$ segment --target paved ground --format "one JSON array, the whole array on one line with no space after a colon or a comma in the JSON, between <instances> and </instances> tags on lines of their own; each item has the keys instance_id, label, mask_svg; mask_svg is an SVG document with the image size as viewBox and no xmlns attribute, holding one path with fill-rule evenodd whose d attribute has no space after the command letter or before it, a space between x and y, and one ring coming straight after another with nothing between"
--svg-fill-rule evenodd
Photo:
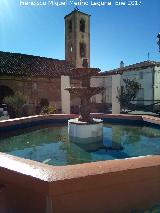
<instances>
[{"instance_id":1,"label":"paved ground","mask_svg":"<svg viewBox=\"0 0 160 213\"><path fill-rule=\"evenodd\" d=\"M152 112L138 111L130 111L132 112L128 112L128 114L139 115L148 115L155 116L159 117L158 114Z\"/></svg>"},{"instance_id":2,"label":"paved ground","mask_svg":"<svg viewBox=\"0 0 160 213\"><path fill-rule=\"evenodd\" d=\"M128 111L130 112L126 112L124 113L135 115L148 115L155 116L159 117L158 114L151 112L147 111L149 112L143 111ZM111 114L112 112L111 108L110 110L109 110L104 113L108 114Z\"/></svg>"}]
</instances>

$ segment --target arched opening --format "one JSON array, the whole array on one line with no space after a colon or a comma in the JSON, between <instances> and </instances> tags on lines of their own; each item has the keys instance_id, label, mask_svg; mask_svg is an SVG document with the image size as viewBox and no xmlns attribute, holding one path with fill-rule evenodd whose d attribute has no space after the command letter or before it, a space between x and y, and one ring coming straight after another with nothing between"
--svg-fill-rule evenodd
<instances>
[{"instance_id":1,"label":"arched opening","mask_svg":"<svg viewBox=\"0 0 160 213\"><path fill-rule=\"evenodd\" d=\"M80 57L82 58L86 57L86 44L84 43L80 43Z\"/></svg>"},{"instance_id":2,"label":"arched opening","mask_svg":"<svg viewBox=\"0 0 160 213\"><path fill-rule=\"evenodd\" d=\"M14 93L12 89L7 86L1 85L0 86L0 104L4 103L3 102L3 100L5 97L14 95Z\"/></svg>"},{"instance_id":3,"label":"arched opening","mask_svg":"<svg viewBox=\"0 0 160 213\"><path fill-rule=\"evenodd\" d=\"M85 32L85 21L86 20L82 19L80 21L80 32Z\"/></svg>"},{"instance_id":4,"label":"arched opening","mask_svg":"<svg viewBox=\"0 0 160 213\"><path fill-rule=\"evenodd\" d=\"M68 29L70 34L72 31L72 20L69 20L68 25Z\"/></svg>"},{"instance_id":5,"label":"arched opening","mask_svg":"<svg viewBox=\"0 0 160 213\"><path fill-rule=\"evenodd\" d=\"M72 54L73 50L73 48L72 43L69 43L68 46L68 53L71 54Z\"/></svg>"}]
</instances>

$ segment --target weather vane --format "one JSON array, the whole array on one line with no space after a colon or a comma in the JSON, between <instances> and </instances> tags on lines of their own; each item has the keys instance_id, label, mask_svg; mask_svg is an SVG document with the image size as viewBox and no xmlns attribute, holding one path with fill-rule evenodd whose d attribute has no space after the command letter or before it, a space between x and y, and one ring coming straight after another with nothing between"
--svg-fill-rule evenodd
<instances>
[{"instance_id":1,"label":"weather vane","mask_svg":"<svg viewBox=\"0 0 160 213\"><path fill-rule=\"evenodd\" d=\"M77 5L74 9L74 10L79 11L79 7L78 9Z\"/></svg>"}]
</instances>

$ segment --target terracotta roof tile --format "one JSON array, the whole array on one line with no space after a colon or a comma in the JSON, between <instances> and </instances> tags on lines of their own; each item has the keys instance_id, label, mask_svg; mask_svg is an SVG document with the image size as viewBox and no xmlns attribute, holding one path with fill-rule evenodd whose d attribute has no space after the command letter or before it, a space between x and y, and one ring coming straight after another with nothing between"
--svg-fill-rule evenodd
<instances>
[{"instance_id":1,"label":"terracotta roof tile","mask_svg":"<svg viewBox=\"0 0 160 213\"><path fill-rule=\"evenodd\" d=\"M65 60L61 60L48 58L23 54L16 53L4 52L0 51L0 75L5 75L22 76L49 77L60 77L60 75L72 75L72 71L70 70L75 67L74 66L66 61Z\"/></svg>"},{"instance_id":2,"label":"terracotta roof tile","mask_svg":"<svg viewBox=\"0 0 160 213\"><path fill-rule=\"evenodd\" d=\"M160 66L160 62L152 61L146 61L138 63L132 65L126 66L122 68L119 68L107 71L102 72L99 74L103 76L108 75L114 75L120 73L122 73L128 71L132 71L140 69L145 69L149 67Z\"/></svg>"}]
</instances>

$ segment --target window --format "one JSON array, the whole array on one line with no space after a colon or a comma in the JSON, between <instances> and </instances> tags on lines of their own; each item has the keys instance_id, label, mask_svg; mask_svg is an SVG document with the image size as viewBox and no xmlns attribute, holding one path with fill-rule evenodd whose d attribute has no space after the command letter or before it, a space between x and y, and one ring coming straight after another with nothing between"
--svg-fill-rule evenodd
<instances>
[{"instance_id":1,"label":"window","mask_svg":"<svg viewBox=\"0 0 160 213\"><path fill-rule=\"evenodd\" d=\"M139 72L139 79L143 79L143 72Z\"/></svg>"},{"instance_id":2,"label":"window","mask_svg":"<svg viewBox=\"0 0 160 213\"><path fill-rule=\"evenodd\" d=\"M70 51L72 54L73 49L71 44Z\"/></svg>"},{"instance_id":3,"label":"window","mask_svg":"<svg viewBox=\"0 0 160 213\"><path fill-rule=\"evenodd\" d=\"M85 21L86 20L82 19L80 21L80 32L85 32Z\"/></svg>"},{"instance_id":4,"label":"window","mask_svg":"<svg viewBox=\"0 0 160 213\"><path fill-rule=\"evenodd\" d=\"M144 88L140 88L137 95L137 104L140 105L144 105Z\"/></svg>"},{"instance_id":5,"label":"window","mask_svg":"<svg viewBox=\"0 0 160 213\"><path fill-rule=\"evenodd\" d=\"M81 58L86 57L86 44L84 43L80 43L80 56Z\"/></svg>"},{"instance_id":6,"label":"window","mask_svg":"<svg viewBox=\"0 0 160 213\"><path fill-rule=\"evenodd\" d=\"M72 31L72 20L69 20L68 25L68 29L70 34Z\"/></svg>"},{"instance_id":7,"label":"window","mask_svg":"<svg viewBox=\"0 0 160 213\"><path fill-rule=\"evenodd\" d=\"M72 53L73 52L73 48L71 43L69 46L69 53Z\"/></svg>"}]
</instances>

